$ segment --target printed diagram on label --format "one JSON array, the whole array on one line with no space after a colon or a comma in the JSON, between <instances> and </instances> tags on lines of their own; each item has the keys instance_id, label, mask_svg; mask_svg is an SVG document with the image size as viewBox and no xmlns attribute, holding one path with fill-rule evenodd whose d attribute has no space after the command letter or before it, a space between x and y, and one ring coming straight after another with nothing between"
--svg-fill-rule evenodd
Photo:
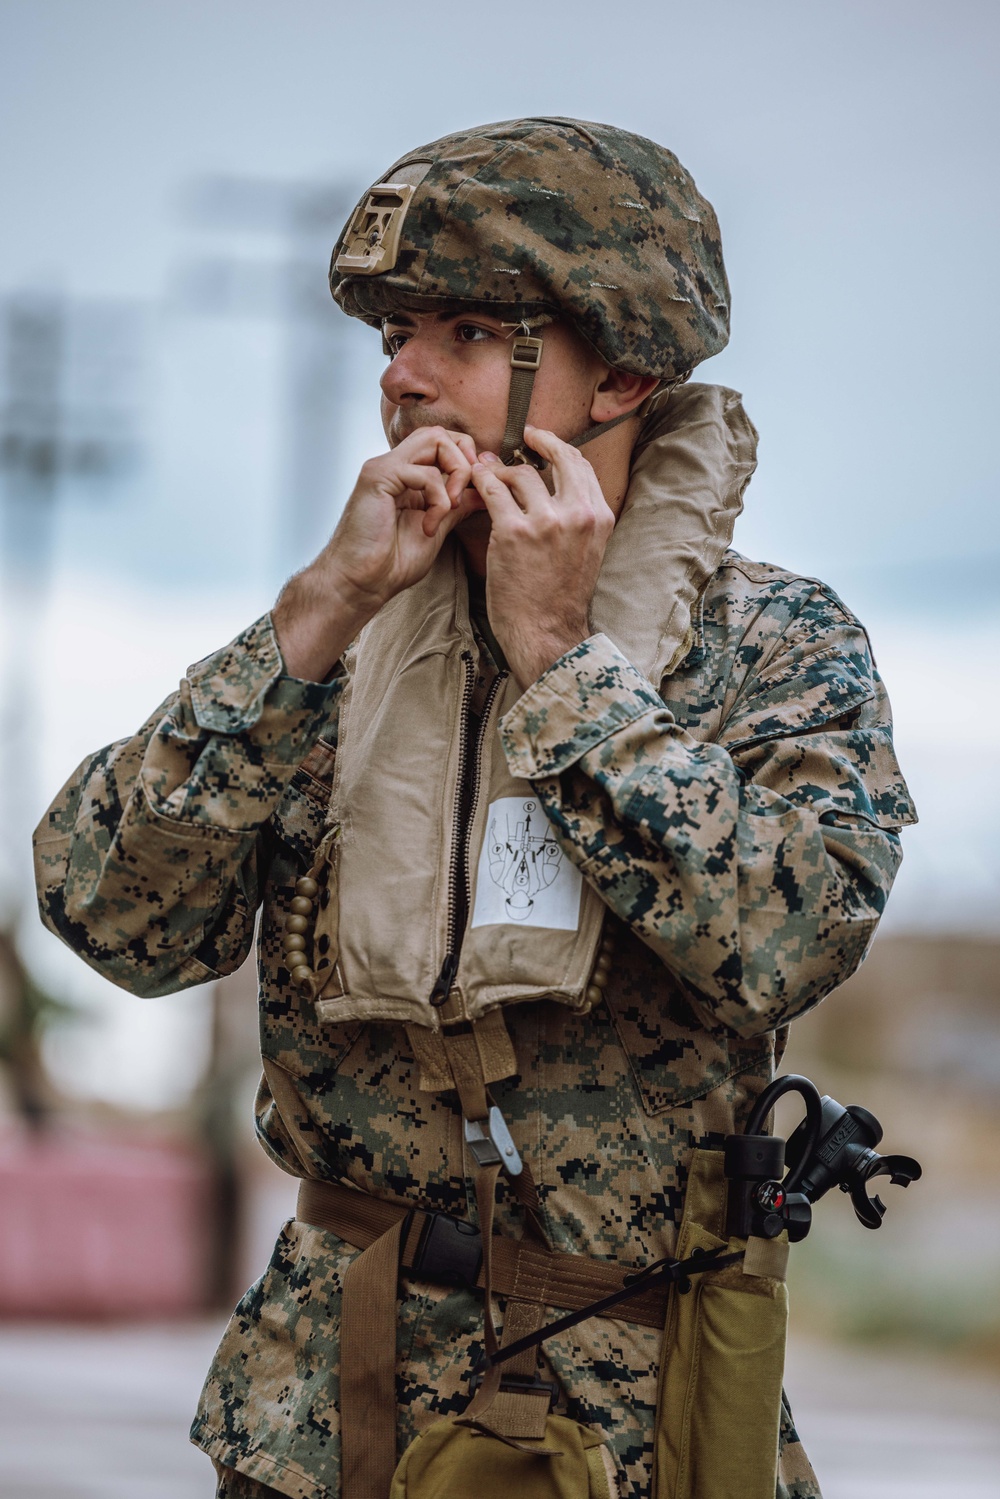
<instances>
[{"instance_id":1,"label":"printed diagram on label","mask_svg":"<svg viewBox=\"0 0 1000 1499\"><path fill-rule=\"evenodd\" d=\"M506 924L574 930L578 927L582 881L581 875L559 846L537 798L505 797L491 803L487 814L485 834L478 862L475 903L471 925Z\"/></svg>"},{"instance_id":2,"label":"printed diagram on label","mask_svg":"<svg viewBox=\"0 0 1000 1499\"><path fill-rule=\"evenodd\" d=\"M534 801L527 801L522 804L523 818L518 818L512 830L510 813L504 815L505 831L499 830L497 816L491 817L487 835L487 850L490 876L505 894L505 910L512 921L525 921L532 915L537 894L552 884L558 873L563 854L552 836L550 827ZM537 825L541 821L543 831L532 832L533 816Z\"/></svg>"}]
</instances>

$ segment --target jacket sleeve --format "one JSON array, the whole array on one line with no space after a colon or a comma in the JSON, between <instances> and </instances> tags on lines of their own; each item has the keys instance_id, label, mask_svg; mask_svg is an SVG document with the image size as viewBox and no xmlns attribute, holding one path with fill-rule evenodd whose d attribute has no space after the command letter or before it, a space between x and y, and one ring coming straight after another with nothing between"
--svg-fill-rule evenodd
<instances>
[{"instance_id":1,"label":"jacket sleeve","mask_svg":"<svg viewBox=\"0 0 1000 1499\"><path fill-rule=\"evenodd\" d=\"M802 1013L847 978L861 962L880 916L901 858L898 827L916 819L893 753L888 704L862 629L832 595L819 591L787 624L761 669L750 671L732 696L714 742L701 742L679 724L646 679L604 635L595 635L555 663L504 718L501 729L510 770L532 780L560 842L611 909L658 954L699 1008L706 1027L749 1036L773 1029ZM743 643L744 660L761 653Z\"/></svg>"},{"instance_id":2,"label":"jacket sleeve","mask_svg":"<svg viewBox=\"0 0 1000 1499\"><path fill-rule=\"evenodd\" d=\"M35 835L36 877L42 921L93 967L120 986L142 995L169 993L235 970L250 950L265 858L263 828L278 806L294 773L321 733L334 736L342 678L321 685L287 677L269 616L265 616L223 649L190 668L180 687L133 737L104 749L81 764L43 817Z\"/></svg>"}]
</instances>

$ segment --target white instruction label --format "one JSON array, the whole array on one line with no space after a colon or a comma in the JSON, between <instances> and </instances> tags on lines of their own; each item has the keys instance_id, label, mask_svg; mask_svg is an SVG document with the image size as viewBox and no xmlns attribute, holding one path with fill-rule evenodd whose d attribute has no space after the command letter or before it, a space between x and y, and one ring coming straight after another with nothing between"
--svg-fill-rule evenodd
<instances>
[{"instance_id":1,"label":"white instruction label","mask_svg":"<svg viewBox=\"0 0 1000 1499\"><path fill-rule=\"evenodd\" d=\"M493 801L488 811L485 835L478 865L472 927L499 924L567 930L578 929L583 878L556 841L540 803L535 798L507 797Z\"/></svg>"}]
</instances>

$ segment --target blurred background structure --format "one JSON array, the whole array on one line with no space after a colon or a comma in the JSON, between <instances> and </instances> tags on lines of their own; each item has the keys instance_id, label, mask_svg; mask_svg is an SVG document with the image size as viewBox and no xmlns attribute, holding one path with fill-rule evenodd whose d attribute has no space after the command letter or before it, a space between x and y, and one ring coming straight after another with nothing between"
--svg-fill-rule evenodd
<instances>
[{"instance_id":1,"label":"blurred background structure","mask_svg":"<svg viewBox=\"0 0 1000 1499\"><path fill-rule=\"evenodd\" d=\"M740 551L825 578L865 620L894 703L899 754L920 812L880 938L859 975L794 1030L787 1063L883 1120L887 1147L917 1155L926 1176L905 1194L888 1187L889 1217L878 1237L859 1229L845 1199L820 1203L815 1231L795 1255L792 1397L833 1499L982 1499L1000 1492L994 1401L1000 1384L1000 724L995 664L1000 652L1000 477L996 442L998 311L989 269L998 234L998 12L987 0L718 3L709 8L636 0L624 23L588 0L568 10L511 0L502 18L445 0L350 9L312 1L152 0L0 0L0 578L0 1389L0 1418L17 1428L0 1489L31 1499L163 1499L212 1491L203 1458L176 1454L219 1317L262 1267L294 1192L251 1140L256 1056L253 970L206 990L141 1002L112 988L46 935L35 918L27 837L50 798L87 752L135 730L186 669L268 608L285 576L319 549L363 460L383 446L376 399L382 360L377 335L336 311L325 288L329 248L356 195L405 149L465 124L535 113L607 119L664 141L690 168L719 213L733 291L733 342L699 377L739 387L762 436L761 463L735 536ZM64 1389L63 1448L41 1412Z\"/></svg>"}]
</instances>

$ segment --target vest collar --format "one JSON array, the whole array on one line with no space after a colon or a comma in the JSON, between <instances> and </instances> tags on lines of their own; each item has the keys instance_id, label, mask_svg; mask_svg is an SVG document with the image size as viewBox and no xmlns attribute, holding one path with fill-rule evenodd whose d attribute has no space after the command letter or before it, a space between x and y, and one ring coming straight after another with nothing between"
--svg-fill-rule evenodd
<instances>
[{"instance_id":1,"label":"vest collar","mask_svg":"<svg viewBox=\"0 0 1000 1499\"><path fill-rule=\"evenodd\" d=\"M635 450L626 500L609 542L591 608L592 628L608 635L657 690L663 676L677 668L692 646L697 602L728 549L747 485L756 467L757 434L744 411L739 394L723 387L689 383L674 392L663 408L647 418Z\"/></svg>"}]
</instances>

